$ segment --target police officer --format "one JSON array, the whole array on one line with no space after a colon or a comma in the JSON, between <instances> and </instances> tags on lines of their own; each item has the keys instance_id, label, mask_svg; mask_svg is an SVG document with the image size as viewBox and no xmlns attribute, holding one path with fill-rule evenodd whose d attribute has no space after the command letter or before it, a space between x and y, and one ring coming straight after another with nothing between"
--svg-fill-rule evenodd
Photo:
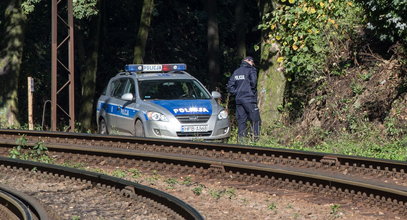
<instances>
[{"instance_id":1,"label":"police officer","mask_svg":"<svg viewBox=\"0 0 407 220\"><path fill-rule=\"evenodd\" d=\"M228 92L235 96L236 106L236 116L238 124L238 141L241 142L247 135L247 130L246 125L248 118L251 123L251 128L254 136L254 140L258 139L260 132L260 128L261 122L259 110L257 103L257 71L254 65L254 61L252 57L248 56L243 59L241 64L239 68L235 70L233 74L230 78L227 86Z\"/></svg>"}]
</instances>

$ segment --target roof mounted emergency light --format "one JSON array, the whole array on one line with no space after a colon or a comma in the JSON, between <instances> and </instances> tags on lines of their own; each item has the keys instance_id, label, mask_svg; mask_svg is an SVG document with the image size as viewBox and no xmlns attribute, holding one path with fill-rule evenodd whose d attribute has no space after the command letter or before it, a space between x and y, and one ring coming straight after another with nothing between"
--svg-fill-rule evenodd
<instances>
[{"instance_id":1,"label":"roof mounted emergency light","mask_svg":"<svg viewBox=\"0 0 407 220\"><path fill-rule=\"evenodd\" d=\"M186 64L180 63L176 64L129 64L125 65L125 71L130 72L158 72L177 71L181 71L186 70Z\"/></svg>"}]
</instances>

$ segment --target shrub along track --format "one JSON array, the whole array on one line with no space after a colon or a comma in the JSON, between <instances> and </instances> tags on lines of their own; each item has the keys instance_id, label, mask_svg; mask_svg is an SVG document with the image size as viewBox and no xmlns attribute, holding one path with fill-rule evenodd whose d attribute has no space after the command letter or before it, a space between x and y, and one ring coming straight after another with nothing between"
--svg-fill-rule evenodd
<instances>
[{"instance_id":1,"label":"shrub along track","mask_svg":"<svg viewBox=\"0 0 407 220\"><path fill-rule=\"evenodd\" d=\"M14 188L13 195L22 198L28 198L20 195L30 194L34 199L24 199L32 202L27 204L28 210L34 210L35 214L33 218L21 218L22 212L14 212L18 219L73 219L76 217L79 219L97 219L101 218L106 219L204 219L197 211L187 204L180 200L168 194L155 189L121 179L97 173L70 168L42 163L0 157L0 182ZM12 216L9 209L0 209L0 216ZM16 190L23 191L27 193L15 193ZM43 207L39 205L41 203Z\"/></svg>"},{"instance_id":2,"label":"shrub along track","mask_svg":"<svg viewBox=\"0 0 407 220\"><path fill-rule=\"evenodd\" d=\"M371 207L381 207L400 215L407 216L407 187L397 184L406 179L405 169L407 164L402 162L336 155L279 149L210 143L187 142L112 136L107 136L53 132L33 132L17 130L0 130L0 140L4 147L2 151L6 155L10 146L15 145L16 140L24 134L28 145L33 145L41 141L47 146L51 154L59 154L56 158L60 161L74 161L97 164L108 164L113 166L140 167L151 170L200 175L221 179L225 181L237 181L261 185L267 187L274 187L286 189L291 189L318 194L325 196L338 196L352 199L355 204Z\"/></svg>"}]
</instances>

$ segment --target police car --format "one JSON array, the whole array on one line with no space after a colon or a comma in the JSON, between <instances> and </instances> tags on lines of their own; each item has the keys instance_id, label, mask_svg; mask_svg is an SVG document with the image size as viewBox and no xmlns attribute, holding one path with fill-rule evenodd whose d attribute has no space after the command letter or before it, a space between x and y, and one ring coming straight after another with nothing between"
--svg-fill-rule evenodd
<instances>
[{"instance_id":1,"label":"police car","mask_svg":"<svg viewBox=\"0 0 407 220\"><path fill-rule=\"evenodd\" d=\"M227 111L214 100L221 97L220 93L215 91L211 93L195 78L186 72L186 64L129 64L125 66L125 71L119 73L111 79L98 100L96 112L96 117L99 134L106 134L131 135L141 137L163 138L184 140L203 139L224 139L230 137L230 125Z\"/></svg>"}]
</instances>

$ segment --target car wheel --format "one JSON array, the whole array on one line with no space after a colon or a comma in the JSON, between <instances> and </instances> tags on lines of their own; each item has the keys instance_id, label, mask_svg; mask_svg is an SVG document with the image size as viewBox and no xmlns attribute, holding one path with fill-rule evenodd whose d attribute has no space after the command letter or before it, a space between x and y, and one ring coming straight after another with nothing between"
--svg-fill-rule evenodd
<instances>
[{"instance_id":1,"label":"car wheel","mask_svg":"<svg viewBox=\"0 0 407 220\"><path fill-rule=\"evenodd\" d=\"M135 136L138 137L145 137L144 129L143 124L140 120L137 120L135 124Z\"/></svg>"},{"instance_id":2,"label":"car wheel","mask_svg":"<svg viewBox=\"0 0 407 220\"><path fill-rule=\"evenodd\" d=\"M106 123L104 119L101 119L99 123L99 134L107 135L108 134L107 127Z\"/></svg>"}]
</instances>

